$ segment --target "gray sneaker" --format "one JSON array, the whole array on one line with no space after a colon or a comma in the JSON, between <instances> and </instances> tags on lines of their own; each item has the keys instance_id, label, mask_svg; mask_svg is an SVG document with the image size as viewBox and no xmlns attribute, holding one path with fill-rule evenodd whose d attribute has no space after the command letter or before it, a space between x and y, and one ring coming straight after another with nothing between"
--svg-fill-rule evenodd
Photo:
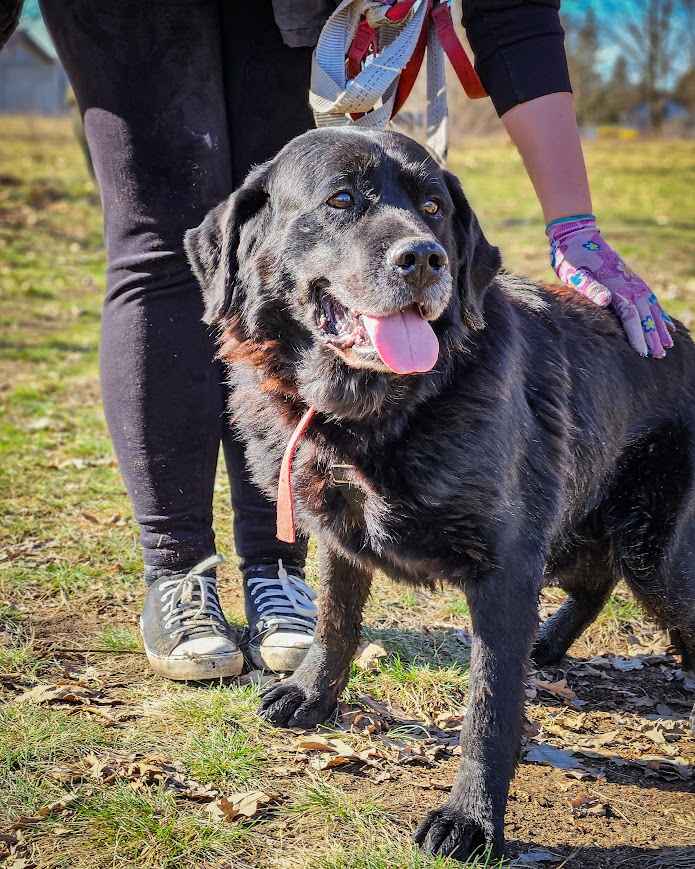
<instances>
[{"instance_id":1,"label":"gray sneaker","mask_svg":"<svg viewBox=\"0 0 695 869\"><path fill-rule=\"evenodd\" d=\"M292 672L299 666L312 642L316 621L315 592L303 581L303 571L292 568L288 572L280 559L277 565L260 565L246 570L244 580L245 606L249 630L248 653L255 666L277 672Z\"/></svg>"},{"instance_id":2,"label":"gray sneaker","mask_svg":"<svg viewBox=\"0 0 695 869\"><path fill-rule=\"evenodd\" d=\"M156 673L174 680L203 680L237 676L243 668L243 655L236 642L234 633L224 617L219 600L214 568L224 560L220 555L212 555L186 572L169 572L158 577L148 588L140 624L146 654L152 668Z\"/></svg>"}]
</instances>

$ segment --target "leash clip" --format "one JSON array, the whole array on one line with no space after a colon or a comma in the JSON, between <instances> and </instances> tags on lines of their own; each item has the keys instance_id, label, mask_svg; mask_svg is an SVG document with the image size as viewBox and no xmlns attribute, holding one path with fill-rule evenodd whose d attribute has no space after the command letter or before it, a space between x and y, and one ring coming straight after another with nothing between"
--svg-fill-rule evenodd
<instances>
[{"instance_id":1,"label":"leash clip","mask_svg":"<svg viewBox=\"0 0 695 869\"><path fill-rule=\"evenodd\" d=\"M332 485L345 485L352 486L356 485L353 479L338 479L333 472L337 469L344 471L354 471L355 466L350 464L332 464L329 469L331 476L330 481Z\"/></svg>"}]
</instances>

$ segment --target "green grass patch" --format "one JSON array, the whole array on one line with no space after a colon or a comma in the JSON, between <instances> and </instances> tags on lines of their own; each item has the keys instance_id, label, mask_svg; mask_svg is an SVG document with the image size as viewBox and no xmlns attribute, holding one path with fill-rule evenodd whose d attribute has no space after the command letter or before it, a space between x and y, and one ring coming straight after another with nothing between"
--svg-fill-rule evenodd
<instances>
[{"instance_id":1,"label":"green grass patch","mask_svg":"<svg viewBox=\"0 0 695 869\"><path fill-rule=\"evenodd\" d=\"M76 758L107 743L109 739L104 727L78 715L28 703L0 706L0 771L42 771L59 762Z\"/></svg>"},{"instance_id":2,"label":"green grass patch","mask_svg":"<svg viewBox=\"0 0 695 869\"><path fill-rule=\"evenodd\" d=\"M643 621L645 616L644 611L636 599L627 592L611 594L599 617L599 623L612 624L616 626L627 625Z\"/></svg>"},{"instance_id":3,"label":"green grass patch","mask_svg":"<svg viewBox=\"0 0 695 869\"><path fill-rule=\"evenodd\" d=\"M166 792L147 789L135 792L128 785L120 784L86 799L78 805L73 816L47 826L41 846L43 867L86 869L105 869L117 866L144 869L198 869L202 866L220 865L219 860L226 857L225 865L241 865L242 849L254 836L247 826L221 824L207 819L202 811L179 810L173 797ZM51 834L58 825L62 831L60 837L52 838Z\"/></svg>"},{"instance_id":4,"label":"green grass patch","mask_svg":"<svg viewBox=\"0 0 695 869\"><path fill-rule=\"evenodd\" d=\"M285 808L284 814L311 819L312 824L336 826L343 831L345 827L350 827L353 832L362 834L382 828L391 819L387 810L377 802L348 794L345 790L326 780L317 778L312 782L303 785L295 794L290 804Z\"/></svg>"},{"instance_id":5,"label":"green grass patch","mask_svg":"<svg viewBox=\"0 0 695 869\"><path fill-rule=\"evenodd\" d=\"M310 863L310 869L499 869L506 864L502 861L494 861L488 856L473 859L462 863L456 860L440 857L431 857L420 852L414 845L394 841L364 847L350 848L339 846L327 854L319 857Z\"/></svg>"},{"instance_id":6,"label":"green grass patch","mask_svg":"<svg viewBox=\"0 0 695 869\"><path fill-rule=\"evenodd\" d=\"M407 662L397 654L380 660L374 670L368 671L361 670L353 664L347 688L348 702L357 700L359 695L365 693L385 702L394 704L416 717L427 717L436 712L460 708L464 700L468 682L467 667L454 663L447 664L417 659Z\"/></svg>"},{"instance_id":7,"label":"green grass patch","mask_svg":"<svg viewBox=\"0 0 695 869\"><path fill-rule=\"evenodd\" d=\"M213 726L237 727L256 730L270 727L256 714L260 701L260 694L258 688L252 685L241 686L231 685L212 687L205 690L186 688L180 688L163 707L167 714L179 728L187 731L191 729L203 729Z\"/></svg>"},{"instance_id":8,"label":"green grass patch","mask_svg":"<svg viewBox=\"0 0 695 869\"><path fill-rule=\"evenodd\" d=\"M470 620L470 611L465 597L461 596L448 600L445 606L445 612L448 617L459 620Z\"/></svg>"},{"instance_id":9,"label":"green grass patch","mask_svg":"<svg viewBox=\"0 0 695 869\"><path fill-rule=\"evenodd\" d=\"M5 643L0 640L0 673L20 674L24 676L33 677L40 668L42 663L41 658L37 656L32 643Z\"/></svg>"},{"instance_id":10,"label":"green grass patch","mask_svg":"<svg viewBox=\"0 0 695 869\"><path fill-rule=\"evenodd\" d=\"M117 652L122 651L138 651L142 649L141 637L135 628L107 626L95 638L96 647L106 649Z\"/></svg>"},{"instance_id":11,"label":"green grass patch","mask_svg":"<svg viewBox=\"0 0 695 869\"><path fill-rule=\"evenodd\" d=\"M420 604L417 593L411 590L404 592L400 597L398 604L405 609L414 609Z\"/></svg>"},{"instance_id":12,"label":"green grass patch","mask_svg":"<svg viewBox=\"0 0 695 869\"><path fill-rule=\"evenodd\" d=\"M252 736L238 729L231 729L225 725L215 725L191 733L182 748L179 755L194 779L226 789L237 789L256 782L263 773L266 755L261 743L254 740Z\"/></svg>"},{"instance_id":13,"label":"green grass patch","mask_svg":"<svg viewBox=\"0 0 695 869\"><path fill-rule=\"evenodd\" d=\"M11 770L5 767L0 767L0 789L2 796L0 803L0 826L8 825L18 817L24 815L33 815L44 806L59 799L64 792L58 784L42 775L35 773L18 772L15 768Z\"/></svg>"},{"instance_id":14,"label":"green grass patch","mask_svg":"<svg viewBox=\"0 0 695 869\"><path fill-rule=\"evenodd\" d=\"M274 732L257 714L259 699L258 690L252 686L218 686L206 688L172 687L169 694L160 698L151 710L151 714L128 739L130 744L166 752L182 760L191 776L202 783L210 783L221 789L233 790L259 785L267 764L267 757L264 745L264 732Z\"/></svg>"}]
</instances>

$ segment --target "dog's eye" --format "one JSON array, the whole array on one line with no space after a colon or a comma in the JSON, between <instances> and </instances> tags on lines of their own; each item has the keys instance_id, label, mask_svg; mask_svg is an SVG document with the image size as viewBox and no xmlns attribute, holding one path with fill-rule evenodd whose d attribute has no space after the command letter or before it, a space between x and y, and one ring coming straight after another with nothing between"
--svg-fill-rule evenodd
<instances>
[{"instance_id":1,"label":"dog's eye","mask_svg":"<svg viewBox=\"0 0 695 869\"><path fill-rule=\"evenodd\" d=\"M422 205L422 209L426 214L431 215L435 215L439 213L440 209L440 205L436 200L432 199L427 199Z\"/></svg>"},{"instance_id":2,"label":"dog's eye","mask_svg":"<svg viewBox=\"0 0 695 869\"><path fill-rule=\"evenodd\" d=\"M327 200L326 204L333 208L342 209L348 208L352 206L354 202L353 196L347 191L343 190L336 193Z\"/></svg>"}]
</instances>

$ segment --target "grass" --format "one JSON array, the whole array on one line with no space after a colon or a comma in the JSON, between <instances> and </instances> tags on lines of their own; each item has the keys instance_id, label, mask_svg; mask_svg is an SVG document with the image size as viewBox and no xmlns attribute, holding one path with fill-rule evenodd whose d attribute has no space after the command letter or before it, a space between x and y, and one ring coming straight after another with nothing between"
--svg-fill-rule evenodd
<instances>
[{"instance_id":1,"label":"grass","mask_svg":"<svg viewBox=\"0 0 695 869\"><path fill-rule=\"evenodd\" d=\"M41 659L36 653L32 643L12 643L0 645L0 672L19 674L29 677L33 677L41 666Z\"/></svg>"},{"instance_id":2,"label":"grass","mask_svg":"<svg viewBox=\"0 0 695 869\"><path fill-rule=\"evenodd\" d=\"M456 620L466 620L470 618L470 612L467 602L463 596L462 596L449 601L445 608L446 615L450 618Z\"/></svg>"},{"instance_id":3,"label":"grass","mask_svg":"<svg viewBox=\"0 0 695 869\"><path fill-rule=\"evenodd\" d=\"M205 690L173 686L158 701L155 708L150 710L150 716L127 738L130 749L146 747L158 753L163 749L183 762L190 777L202 783L209 783L221 790L234 791L263 786L264 771L267 767L267 755L263 745L263 732L269 729L256 713L259 701L258 691L254 686L215 686Z\"/></svg>"},{"instance_id":4,"label":"grass","mask_svg":"<svg viewBox=\"0 0 695 869\"><path fill-rule=\"evenodd\" d=\"M346 793L343 789L328 781L322 779L318 779L301 788L285 811L290 815L300 817L310 817L312 822L338 827L343 831L349 826L355 833L363 833L380 828L390 819L386 809L376 802L356 798Z\"/></svg>"},{"instance_id":5,"label":"grass","mask_svg":"<svg viewBox=\"0 0 695 869\"><path fill-rule=\"evenodd\" d=\"M7 704L0 708L0 769L9 774L12 770L39 772L52 768L56 763L76 759L90 751L107 743L109 739L104 728L90 719L26 702L14 705Z\"/></svg>"},{"instance_id":6,"label":"grass","mask_svg":"<svg viewBox=\"0 0 695 869\"><path fill-rule=\"evenodd\" d=\"M218 725L190 734L181 751L177 753L195 779L204 783L211 782L226 789L240 790L247 785L254 785L266 767L266 754L259 742L254 742L252 736L241 731Z\"/></svg>"},{"instance_id":7,"label":"grass","mask_svg":"<svg viewBox=\"0 0 695 869\"><path fill-rule=\"evenodd\" d=\"M239 727L258 731L265 728L264 722L256 714L260 698L258 689L253 686L230 685L214 687L204 691L183 688L169 701L168 710L171 720L184 730L204 729L209 726Z\"/></svg>"},{"instance_id":8,"label":"grass","mask_svg":"<svg viewBox=\"0 0 695 869\"><path fill-rule=\"evenodd\" d=\"M368 694L375 698L397 706L414 717L425 718L436 712L459 707L464 701L468 678L466 668L458 664L444 664L435 660L417 660L406 662L397 653L385 659L380 659L374 670L365 671L353 666L346 691L347 700L357 700L360 694Z\"/></svg>"},{"instance_id":9,"label":"grass","mask_svg":"<svg viewBox=\"0 0 695 869\"><path fill-rule=\"evenodd\" d=\"M137 651L142 649L142 642L139 633L134 629L122 627L108 626L96 635L97 647L107 650L119 652L126 651Z\"/></svg>"},{"instance_id":10,"label":"grass","mask_svg":"<svg viewBox=\"0 0 695 869\"><path fill-rule=\"evenodd\" d=\"M637 141L624 143L598 142L586 143L585 149L595 209L605 236L649 283L667 308L675 315L692 322L695 293L695 259L692 255L695 214L690 191L695 183L695 150L691 141ZM488 237L501 246L506 264L514 270L545 281L552 278L543 244L543 224L541 211L518 155L510 144L503 140L479 142L471 140L454 151L450 166L461 178L469 200L480 218Z\"/></svg>"},{"instance_id":11,"label":"grass","mask_svg":"<svg viewBox=\"0 0 695 869\"><path fill-rule=\"evenodd\" d=\"M99 400L98 336L105 263L98 198L67 123L3 117L0 133L0 557L0 727L0 826L38 810L72 788L81 796L73 808L25 830L27 860L40 867L252 867L258 869L436 869L459 864L423 856L409 844L410 830L423 811L441 802L442 794L421 789L438 771L404 767L398 780L382 786L367 774L315 774L295 758L294 734L273 730L255 715L260 693L251 686L217 685L205 689L168 684L151 676L141 655L118 654L142 649L134 623L142 601L141 562L132 512L113 455ZM590 142L587 149L597 211L606 235L651 283L670 312L695 323L695 261L691 255L695 216L695 148L692 142L638 142L619 145ZM389 652L372 672L353 669L345 699L366 693L423 721L439 712L458 713L465 701L469 649L456 637L455 626L470 624L468 609L461 593L414 591L379 581L367 609L365 635ZM540 213L518 157L499 140L468 141L453 149L452 160L491 240L501 245L508 267L544 280L550 278ZM189 776L226 791L259 787L282 791L278 805L251 824L222 825L211 821L199 806L158 789L126 782L65 784L52 776L57 767L79 765L82 756L114 749L157 753L183 762ZM124 719L109 727L94 711L13 703L14 696L37 681L71 677L100 681ZM221 471L215 487L215 522L220 549L230 557L219 573L225 610L236 620L244 615L232 545L228 482ZM626 637L645 624L642 612L621 589L605 608L593 637L624 651ZM51 649L78 645L114 654L60 654ZM671 832L651 826L645 834L668 843ZM352 735L348 738L366 748L372 737ZM557 824L571 837L572 819ZM316 578L313 551L308 574ZM451 782L453 759L443 777Z\"/></svg>"},{"instance_id":12,"label":"grass","mask_svg":"<svg viewBox=\"0 0 695 869\"><path fill-rule=\"evenodd\" d=\"M451 859L439 857L433 858L425 855L414 846L391 841L371 847L361 847L357 849L336 848L333 852L323 856L310 864L310 869L496 869L506 864L501 861L493 861L488 856L462 863Z\"/></svg>"},{"instance_id":13,"label":"grass","mask_svg":"<svg viewBox=\"0 0 695 869\"><path fill-rule=\"evenodd\" d=\"M135 792L128 785L117 785L103 795L89 797L80 802L73 816L48 827L46 833L48 857L42 866L54 868L99 869L116 866L141 867L145 869L167 869L174 867L228 866L242 850L252 836L248 828L241 826L226 826L205 818L201 812L179 811L172 795L152 789ZM244 866L241 861L232 865Z\"/></svg>"},{"instance_id":14,"label":"grass","mask_svg":"<svg viewBox=\"0 0 695 869\"><path fill-rule=\"evenodd\" d=\"M109 742L109 736L104 728L92 720L62 711L48 709L29 703L0 706L0 791L3 795L0 805L0 823L7 823L19 815L32 814L41 806L58 798L60 790L48 774L58 766L77 761L88 752L98 750Z\"/></svg>"}]
</instances>

